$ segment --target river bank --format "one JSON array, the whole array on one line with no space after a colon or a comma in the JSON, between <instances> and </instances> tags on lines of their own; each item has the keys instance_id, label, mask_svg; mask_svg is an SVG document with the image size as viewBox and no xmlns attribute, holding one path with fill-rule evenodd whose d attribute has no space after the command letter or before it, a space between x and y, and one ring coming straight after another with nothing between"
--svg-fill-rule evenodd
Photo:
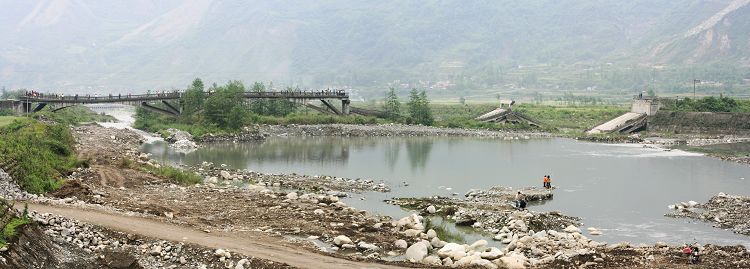
<instances>
[{"instance_id":1,"label":"river bank","mask_svg":"<svg viewBox=\"0 0 750 269\"><path fill-rule=\"evenodd\" d=\"M518 268L532 267L549 268L585 267L590 268L671 266L675 268L684 262L678 255L677 247L657 246L631 246L627 244L606 245L589 239L574 225L576 220L558 212L524 213L511 212L509 207L510 191L502 188L471 192L465 200L445 202L460 207L452 216L473 220L472 225L482 222L481 229L497 229L495 236L505 233L499 241L511 240L503 248L491 247L481 240L468 244L459 244L440 237L427 220L431 212L425 202L434 203L435 213L448 211L436 199L424 200L416 214L395 218L374 215L347 205L339 197L346 194L368 191L388 192L391 186L375 180L346 179L332 176L303 176L292 174L267 174L229 168L208 163L185 168L203 175L204 183L181 186L142 170L142 166L163 166L139 151L140 138L128 134L129 130L117 130L91 125L75 130L78 141L77 150L92 160L91 168L77 170L60 191L49 194L55 197L36 200L55 206L70 206L110 211L114 213L142 217L207 233L221 233L243 238L260 238L272 244L296 244L300 250L319 252L334 257L402 266L470 266ZM725 247L705 246L706 260L714 260L728 266L747 265L747 251ZM721 260L711 252L715 249L728 253L729 257ZM199 262L208 257L190 257ZM549 200L543 189L540 198ZM152 241L146 249L156 247Z\"/></svg>"},{"instance_id":2,"label":"river bank","mask_svg":"<svg viewBox=\"0 0 750 269\"><path fill-rule=\"evenodd\" d=\"M688 218L700 220L713 223L715 227L723 229L729 229L736 233L750 236L750 197L733 195L728 195L723 193L719 193L711 198L705 203L699 203L694 201L684 202L668 206L675 211L669 213L665 216L680 218Z\"/></svg>"}]
</instances>

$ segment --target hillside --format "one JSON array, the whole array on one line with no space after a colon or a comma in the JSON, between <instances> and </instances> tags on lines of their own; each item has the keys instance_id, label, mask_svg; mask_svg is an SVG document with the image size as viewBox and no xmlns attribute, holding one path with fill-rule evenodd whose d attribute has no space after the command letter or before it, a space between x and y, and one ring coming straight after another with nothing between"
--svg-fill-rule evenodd
<instances>
[{"instance_id":1,"label":"hillside","mask_svg":"<svg viewBox=\"0 0 750 269\"><path fill-rule=\"evenodd\" d=\"M221 83L231 79L274 81L280 84L297 84L308 87L343 86L381 88L396 80L413 85L420 81L450 81L448 88L490 88L510 84L514 87L577 89L595 86L611 90L627 88L650 81L668 88L679 87L697 72L703 79L736 85L748 76L750 36L750 0L676 1L602 1L572 4L559 1L432 1L428 2L378 1L214 1L210 0L164 1L137 0L113 4L103 1L75 0L19 1L0 0L0 33L4 38L0 45L0 86L64 89L86 89L92 92L102 88L133 91L157 88L182 87L195 76Z\"/></svg>"}]
</instances>

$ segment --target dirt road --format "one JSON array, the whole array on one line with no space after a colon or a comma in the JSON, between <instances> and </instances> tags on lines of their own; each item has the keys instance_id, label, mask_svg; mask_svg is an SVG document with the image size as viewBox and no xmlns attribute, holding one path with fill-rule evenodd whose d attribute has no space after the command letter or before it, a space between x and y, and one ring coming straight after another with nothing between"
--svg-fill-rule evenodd
<instances>
[{"instance_id":1,"label":"dirt road","mask_svg":"<svg viewBox=\"0 0 750 269\"><path fill-rule=\"evenodd\" d=\"M51 213L119 231L149 237L178 242L190 243L212 248L221 248L251 256L284 263L301 268L405 268L396 266L352 261L328 256L308 251L277 239L263 236L254 236L250 237L243 235L241 237L236 234L217 232L207 233L184 227L160 222L139 217L125 216L90 210L66 207L58 207L36 204L29 204L29 209L42 213Z\"/></svg>"}]
</instances>

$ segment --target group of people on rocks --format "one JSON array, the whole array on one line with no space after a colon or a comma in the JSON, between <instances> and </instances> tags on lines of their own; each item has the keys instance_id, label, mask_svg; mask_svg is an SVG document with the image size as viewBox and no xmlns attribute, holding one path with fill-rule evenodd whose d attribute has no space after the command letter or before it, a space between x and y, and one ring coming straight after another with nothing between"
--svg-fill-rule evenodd
<instances>
[{"instance_id":1,"label":"group of people on rocks","mask_svg":"<svg viewBox=\"0 0 750 269\"><path fill-rule=\"evenodd\" d=\"M524 210L526 206L527 203L525 194L519 191L515 196L514 203L515 201L515 207L520 210ZM543 175L543 188L550 190L552 189L551 180L551 176L547 175Z\"/></svg>"}]
</instances>

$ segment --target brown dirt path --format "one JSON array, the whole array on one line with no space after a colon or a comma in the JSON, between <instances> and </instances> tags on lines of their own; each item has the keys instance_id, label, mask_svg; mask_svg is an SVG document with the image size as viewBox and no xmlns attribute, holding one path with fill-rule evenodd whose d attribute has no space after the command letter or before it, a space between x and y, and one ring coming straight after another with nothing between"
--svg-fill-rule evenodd
<instances>
[{"instance_id":1,"label":"brown dirt path","mask_svg":"<svg viewBox=\"0 0 750 269\"><path fill-rule=\"evenodd\" d=\"M210 248L220 248L260 258L285 263L295 267L304 268L380 268L384 269L397 268L404 268L399 266L353 261L329 256L309 251L274 238L263 236L251 236L220 232L207 233L184 227L165 223L145 218L119 215L92 210L86 210L77 208L52 206L36 204L29 204L29 209L42 213L51 213L119 231L149 237L178 242L190 243Z\"/></svg>"}]
</instances>

